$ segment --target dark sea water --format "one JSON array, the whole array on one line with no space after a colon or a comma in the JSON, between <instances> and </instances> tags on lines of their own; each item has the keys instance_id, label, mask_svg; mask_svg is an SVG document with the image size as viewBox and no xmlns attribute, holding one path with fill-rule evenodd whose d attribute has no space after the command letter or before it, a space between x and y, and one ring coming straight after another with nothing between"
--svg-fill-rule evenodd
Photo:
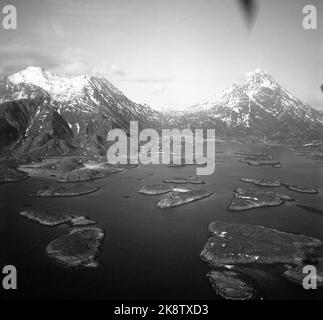
<instances>
[{"instance_id":1,"label":"dark sea water","mask_svg":"<svg viewBox=\"0 0 323 320\"><path fill-rule=\"evenodd\" d=\"M231 155L236 151L265 151L263 148L233 144L219 144L216 149L218 153L215 174L203 178L208 184L194 187L213 191L214 195L206 199L176 208L165 210L158 209L155 204L162 196L147 196L138 194L138 190L144 185L161 183L164 179L195 174L195 167L170 168L165 166L142 166L113 175L106 179L94 181L102 187L98 192L84 196L69 198L32 198L27 195L53 182L47 178L34 177L19 183L0 185L1 211L0 218L1 264L14 264L18 271L18 290L7 296L11 298L46 299L51 298L70 299L218 299L206 277L209 267L200 259L199 255L209 236L207 228L209 223L216 220L265 226L288 232L312 236L323 240L323 217L294 206L298 203L323 208L323 194L309 195L292 192L282 187L273 189L294 196L298 202L278 207L257 209L245 212L230 212L225 209L232 199L232 192L235 187L256 188L252 185L240 182L239 177L264 177L305 186L316 186L323 192L323 166L309 159L295 155L283 147L273 147L269 151L274 157L282 162L282 168L262 167L252 167L239 162L237 158ZM65 210L89 216L94 219L105 229L106 236L99 259L102 265L97 269L74 270L61 267L49 261L45 253L45 248L50 241L66 233L68 228L64 226L51 228L39 225L19 216L18 212L29 206ZM260 288L261 296L265 299L323 299L322 290L314 290L310 292L287 282L273 272L269 274L259 269L248 269L244 270L254 276Z\"/></svg>"}]
</instances>

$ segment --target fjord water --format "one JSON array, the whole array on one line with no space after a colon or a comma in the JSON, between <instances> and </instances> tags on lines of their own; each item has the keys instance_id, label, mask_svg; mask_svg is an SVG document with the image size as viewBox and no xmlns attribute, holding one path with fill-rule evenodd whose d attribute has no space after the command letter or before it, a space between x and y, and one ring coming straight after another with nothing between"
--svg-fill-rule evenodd
<instances>
[{"instance_id":1,"label":"fjord water","mask_svg":"<svg viewBox=\"0 0 323 320\"><path fill-rule=\"evenodd\" d=\"M70 298L129 299L219 299L206 278L209 267L200 259L199 255L209 236L207 228L209 223L216 220L259 225L297 234L305 234L323 240L323 216L306 211L295 205L300 203L323 209L323 166L310 159L293 154L286 147L274 146L269 150L255 146L232 144L217 144L216 165L214 175L201 177L206 181L205 185L189 187L205 189L215 193L210 197L181 207L163 210L157 208L156 203L162 196L150 196L139 194L138 190L144 185L157 184L168 178L194 175L196 167L140 166L94 182L101 187L100 191L88 195L70 198L33 198L28 195L47 185L54 183L53 179L34 177L20 183L0 185L0 191L2 207L0 220L1 230L0 238L6 249L5 260L0 263L16 265L18 273L18 290L7 295L13 298L53 298L66 299ZM68 227L48 228L29 221L19 216L18 212L31 206L69 211L94 218L105 230L106 235L99 259L102 265L97 269L68 269L57 265L48 260L44 250L49 242L67 232ZM256 209L244 212L232 212L226 211L235 187L256 188L255 186L239 181L240 177L262 177L302 186L317 186L321 192L317 195L298 194L281 187L272 189L292 196L298 201L278 207ZM284 280L272 269L269 274L257 268L246 268L245 271L257 279L262 298L268 299L323 299L322 290L307 291ZM233 156L235 151L260 152L269 152L282 163L282 168L264 167L252 167L240 162Z\"/></svg>"}]
</instances>

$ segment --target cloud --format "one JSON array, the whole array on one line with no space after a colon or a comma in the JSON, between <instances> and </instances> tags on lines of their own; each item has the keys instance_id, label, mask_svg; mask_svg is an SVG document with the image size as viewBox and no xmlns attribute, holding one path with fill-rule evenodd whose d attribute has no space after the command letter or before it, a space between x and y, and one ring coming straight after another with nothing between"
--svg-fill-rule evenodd
<instances>
[{"instance_id":1,"label":"cloud","mask_svg":"<svg viewBox=\"0 0 323 320\"><path fill-rule=\"evenodd\" d=\"M58 73L63 74L70 76L78 75L86 73L90 72L89 71L89 69L87 65L87 58L85 53L82 49L78 48L67 48L61 52L61 55L56 57L57 62L57 66L54 71Z\"/></svg>"},{"instance_id":2,"label":"cloud","mask_svg":"<svg viewBox=\"0 0 323 320\"><path fill-rule=\"evenodd\" d=\"M111 74L123 77L126 75L125 72L120 66L116 65L111 65L109 69L109 70Z\"/></svg>"},{"instance_id":3,"label":"cloud","mask_svg":"<svg viewBox=\"0 0 323 320\"><path fill-rule=\"evenodd\" d=\"M36 50L28 46L16 44L4 46L0 46L0 54L1 58L0 65L0 75L6 75L11 74L27 67L28 66L46 66L46 68L54 69L59 66L59 62L56 58L49 55L46 51L39 49Z\"/></svg>"},{"instance_id":4,"label":"cloud","mask_svg":"<svg viewBox=\"0 0 323 320\"><path fill-rule=\"evenodd\" d=\"M104 77L109 80L116 81L133 82L144 86L143 90L152 95L157 95L166 91L168 84L175 80L171 78L150 78L128 77L124 69L119 65L115 63L100 62L94 61L89 53L79 48L61 48L55 46L40 48L35 48L28 45L13 44L0 47L0 54L1 58L0 65L0 78L7 75L17 72L29 66L38 66L50 71L67 76L73 76L83 74L91 74Z\"/></svg>"},{"instance_id":5,"label":"cloud","mask_svg":"<svg viewBox=\"0 0 323 320\"><path fill-rule=\"evenodd\" d=\"M93 74L105 77L125 77L126 73L119 65L103 63L96 65L89 63L91 59L85 51L79 48L64 48L64 49L57 47L35 48L28 45L14 44L3 46L0 47L0 76L8 75L21 70L29 66L39 66L51 71L68 76L73 76L83 74Z\"/></svg>"},{"instance_id":6,"label":"cloud","mask_svg":"<svg viewBox=\"0 0 323 320\"><path fill-rule=\"evenodd\" d=\"M16 44L10 44L12 45L2 46L0 49L1 62L0 63L0 74L7 75L16 72L29 66L39 66L49 70L59 72L70 75L83 73L86 69L85 61L81 50L75 49L67 49L59 55L55 54L61 50L50 48L38 48L36 49L29 46Z\"/></svg>"},{"instance_id":7,"label":"cloud","mask_svg":"<svg viewBox=\"0 0 323 320\"><path fill-rule=\"evenodd\" d=\"M124 77L126 76L126 72L118 65L116 64L112 64L110 65L106 63L102 63L99 65L94 67L91 71L91 73L96 75L108 77L111 76Z\"/></svg>"},{"instance_id":8,"label":"cloud","mask_svg":"<svg viewBox=\"0 0 323 320\"><path fill-rule=\"evenodd\" d=\"M149 92L149 93L154 94L158 94L162 93L166 90L166 86L164 84L159 83L152 85L152 86Z\"/></svg>"}]
</instances>

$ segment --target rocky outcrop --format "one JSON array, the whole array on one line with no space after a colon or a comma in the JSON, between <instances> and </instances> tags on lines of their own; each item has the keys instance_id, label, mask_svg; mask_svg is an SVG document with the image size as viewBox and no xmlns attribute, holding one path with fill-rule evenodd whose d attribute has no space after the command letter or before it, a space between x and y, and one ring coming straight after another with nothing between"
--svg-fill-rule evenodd
<instances>
[{"instance_id":1,"label":"rocky outcrop","mask_svg":"<svg viewBox=\"0 0 323 320\"><path fill-rule=\"evenodd\" d=\"M267 191L257 190L248 190L240 188L236 188L234 191L234 196L232 201L230 205L228 206L228 210L233 211L243 211L262 207L277 206L281 205L286 201L293 201L294 199L289 196L284 194Z\"/></svg>"},{"instance_id":2,"label":"rocky outcrop","mask_svg":"<svg viewBox=\"0 0 323 320\"><path fill-rule=\"evenodd\" d=\"M171 178L164 181L165 183L182 184L205 184L205 182L201 179L197 177L189 176L190 177L185 177Z\"/></svg>"},{"instance_id":3,"label":"rocky outcrop","mask_svg":"<svg viewBox=\"0 0 323 320\"><path fill-rule=\"evenodd\" d=\"M28 173L12 168L9 168L5 166L0 166L0 184L2 183L15 182L19 182L28 179L29 177Z\"/></svg>"},{"instance_id":4,"label":"rocky outcrop","mask_svg":"<svg viewBox=\"0 0 323 320\"><path fill-rule=\"evenodd\" d=\"M256 286L254 280L245 274L237 271L221 268L222 269L213 270L208 273L207 276L215 291L219 295L225 299L230 300L251 300L257 298L257 291Z\"/></svg>"},{"instance_id":5,"label":"rocky outcrop","mask_svg":"<svg viewBox=\"0 0 323 320\"><path fill-rule=\"evenodd\" d=\"M158 184L156 185L151 185L142 187L139 191L139 193L147 195L159 195L168 193L172 191L172 190L176 187L171 185L165 184Z\"/></svg>"},{"instance_id":6,"label":"rocky outcrop","mask_svg":"<svg viewBox=\"0 0 323 320\"><path fill-rule=\"evenodd\" d=\"M251 166L267 166L280 167L280 161L270 160L259 158L248 157L246 158L238 160L243 163L245 163Z\"/></svg>"},{"instance_id":7,"label":"rocky outcrop","mask_svg":"<svg viewBox=\"0 0 323 320\"><path fill-rule=\"evenodd\" d=\"M104 231L102 228L94 227L87 227L85 228L77 228L72 230L66 235L54 240L47 246L46 251L47 255L56 262L64 266L72 268L87 267L96 267L99 265L96 259L99 254L99 250L104 240Z\"/></svg>"},{"instance_id":8,"label":"rocky outcrop","mask_svg":"<svg viewBox=\"0 0 323 320\"><path fill-rule=\"evenodd\" d=\"M292 191L299 192L297 193L313 194L317 194L319 193L318 189L314 187L312 188L308 188L295 185L283 184L286 188Z\"/></svg>"},{"instance_id":9,"label":"rocky outcrop","mask_svg":"<svg viewBox=\"0 0 323 320\"><path fill-rule=\"evenodd\" d=\"M70 183L72 184L62 185L63 184L57 185L52 185L48 187L45 187L34 194L32 194L32 196L41 197L68 197L79 196L92 193L100 189L100 188L101 187L90 184L76 184Z\"/></svg>"},{"instance_id":10,"label":"rocky outcrop","mask_svg":"<svg viewBox=\"0 0 323 320\"><path fill-rule=\"evenodd\" d=\"M84 167L84 166L83 162L77 159L69 158L65 158L67 159L62 159L52 163L44 164L40 164L38 167L42 169L46 169L51 170L57 172L69 172Z\"/></svg>"},{"instance_id":11,"label":"rocky outcrop","mask_svg":"<svg viewBox=\"0 0 323 320\"><path fill-rule=\"evenodd\" d=\"M119 168L115 166L103 164L104 165L100 165L99 169L102 170L106 170L104 171L110 174L114 174L122 172L124 170L121 168ZM128 168L131 169L135 167L133 167ZM124 168L127 169L127 167Z\"/></svg>"},{"instance_id":12,"label":"rocky outcrop","mask_svg":"<svg viewBox=\"0 0 323 320\"><path fill-rule=\"evenodd\" d=\"M212 235L209 239L201 253L201 259L214 267L221 267L227 265L264 265L283 264L298 265L310 256L315 248L322 247L323 243L319 240L308 236L291 234L268 228L262 226L258 226L230 223L216 221L209 224L209 230Z\"/></svg>"},{"instance_id":13,"label":"rocky outcrop","mask_svg":"<svg viewBox=\"0 0 323 320\"><path fill-rule=\"evenodd\" d=\"M43 104L45 97L36 97L31 99L21 99L0 103L0 148L14 144L17 144L21 142L32 120L32 116L36 111L39 106Z\"/></svg>"},{"instance_id":14,"label":"rocky outcrop","mask_svg":"<svg viewBox=\"0 0 323 320\"><path fill-rule=\"evenodd\" d=\"M316 288L322 288L323 286L323 261L321 261L317 264L310 265L308 264L304 265L300 265L294 268L288 269L290 270L285 271L283 275L286 280L290 281L290 282L303 287L303 283L306 276L308 276L308 272L305 267L312 266L310 267L315 267L315 271L311 276L311 280L306 282L308 285L309 281L312 285L314 283L316 284ZM305 270L306 272L303 271Z\"/></svg>"},{"instance_id":15,"label":"rocky outcrop","mask_svg":"<svg viewBox=\"0 0 323 320\"><path fill-rule=\"evenodd\" d=\"M33 119L29 128L28 129L28 133L21 147L18 152L21 161L29 162L29 161L51 156L72 155L79 148L74 145L73 138L73 132L64 118L55 110L51 110L49 106L44 106L42 110L42 120L40 121Z\"/></svg>"},{"instance_id":16,"label":"rocky outcrop","mask_svg":"<svg viewBox=\"0 0 323 320\"><path fill-rule=\"evenodd\" d=\"M86 217L78 215L75 215L63 212L53 211L55 210L49 211L38 209L31 209L29 210L21 211L19 214L23 217L40 224L46 226L54 227L63 224L68 224L73 227L76 226L84 226L94 224L96 224L96 222Z\"/></svg>"},{"instance_id":17,"label":"rocky outcrop","mask_svg":"<svg viewBox=\"0 0 323 320\"><path fill-rule=\"evenodd\" d=\"M260 159L260 158L269 160L267 159L271 158L271 157L269 153L261 153L263 152L256 153L241 151L237 151L239 152L235 152L235 156L236 155L239 157L249 157L256 158Z\"/></svg>"},{"instance_id":18,"label":"rocky outcrop","mask_svg":"<svg viewBox=\"0 0 323 320\"><path fill-rule=\"evenodd\" d=\"M280 161L274 160L272 156L270 154L266 153L257 153L241 152L237 152L233 155L242 159L239 159L240 162L245 163L251 166L271 166L276 168L280 168L281 166Z\"/></svg>"},{"instance_id":19,"label":"rocky outcrop","mask_svg":"<svg viewBox=\"0 0 323 320\"><path fill-rule=\"evenodd\" d=\"M105 169L100 170L88 169L82 169L80 170L76 170L63 175L57 179L57 182L62 183L78 182L82 182L92 180L107 178L110 175L109 170L103 170Z\"/></svg>"},{"instance_id":20,"label":"rocky outcrop","mask_svg":"<svg viewBox=\"0 0 323 320\"><path fill-rule=\"evenodd\" d=\"M256 179L258 178L241 178L239 179L243 182L251 183L257 186L272 187L280 187L281 185L281 183L280 182L276 180L272 180L264 178Z\"/></svg>"},{"instance_id":21,"label":"rocky outcrop","mask_svg":"<svg viewBox=\"0 0 323 320\"><path fill-rule=\"evenodd\" d=\"M202 190L189 190L191 191L183 192L173 192L169 194L166 198L162 199L157 203L157 207L162 208L162 209L175 207L190 203L196 201L206 198L212 195L213 193L208 191Z\"/></svg>"}]
</instances>

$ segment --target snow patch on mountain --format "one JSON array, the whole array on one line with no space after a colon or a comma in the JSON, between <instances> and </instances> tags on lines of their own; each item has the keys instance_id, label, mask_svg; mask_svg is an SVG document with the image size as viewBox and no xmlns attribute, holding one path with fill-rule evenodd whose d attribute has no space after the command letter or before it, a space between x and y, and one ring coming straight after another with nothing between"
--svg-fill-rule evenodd
<instances>
[{"instance_id":1,"label":"snow patch on mountain","mask_svg":"<svg viewBox=\"0 0 323 320\"><path fill-rule=\"evenodd\" d=\"M60 76L54 73L45 70L39 67L28 67L25 69L8 77L8 81L16 85L25 84L31 84L41 88L50 94L52 98L58 101L65 101L75 97L84 95L85 91L90 95L93 102L98 103L92 96L95 86L93 82L94 77L87 75L82 75L70 78ZM105 79L100 78L104 85L115 94L121 94L121 92Z\"/></svg>"}]
</instances>

